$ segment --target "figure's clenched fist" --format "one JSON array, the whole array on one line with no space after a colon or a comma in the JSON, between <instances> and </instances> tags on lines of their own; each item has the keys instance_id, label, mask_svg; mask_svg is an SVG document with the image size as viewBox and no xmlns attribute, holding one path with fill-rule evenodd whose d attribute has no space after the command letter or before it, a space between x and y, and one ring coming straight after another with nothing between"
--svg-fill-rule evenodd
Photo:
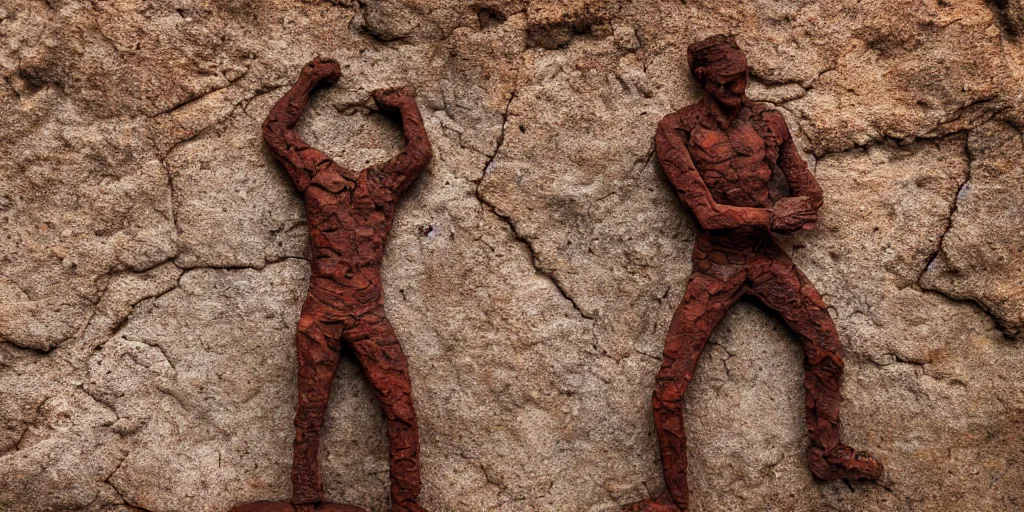
<instances>
[{"instance_id":1,"label":"figure's clenched fist","mask_svg":"<svg viewBox=\"0 0 1024 512\"><path fill-rule=\"evenodd\" d=\"M305 65L302 70L302 75L306 76L315 81L325 80L332 84L337 81L340 76L340 67L337 61L328 58L324 59L317 57Z\"/></svg>"},{"instance_id":2,"label":"figure's clenched fist","mask_svg":"<svg viewBox=\"0 0 1024 512\"><path fill-rule=\"evenodd\" d=\"M371 94L378 107L384 110L389 110L400 109L407 104L414 101L414 90L408 86L393 88L372 90Z\"/></svg>"},{"instance_id":3,"label":"figure's clenched fist","mask_svg":"<svg viewBox=\"0 0 1024 512\"><path fill-rule=\"evenodd\" d=\"M786 197L779 200L772 207L773 216L771 230L783 233L791 233L804 228L811 229L818 218L817 211L811 203L809 197Z\"/></svg>"}]
</instances>

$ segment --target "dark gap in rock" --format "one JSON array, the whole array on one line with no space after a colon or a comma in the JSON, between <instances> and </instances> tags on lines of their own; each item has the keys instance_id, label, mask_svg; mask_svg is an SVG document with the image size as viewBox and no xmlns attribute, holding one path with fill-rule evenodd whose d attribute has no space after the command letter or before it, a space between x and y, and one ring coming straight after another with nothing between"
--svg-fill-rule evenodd
<instances>
[{"instance_id":1,"label":"dark gap in rock","mask_svg":"<svg viewBox=\"0 0 1024 512\"><path fill-rule=\"evenodd\" d=\"M481 7L476 11L480 29L483 30L502 24L507 20L507 16L501 12L490 7Z\"/></svg>"},{"instance_id":2,"label":"dark gap in rock","mask_svg":"<svg viewBox=\"0 0 1024 512\"><path fill-rule=\"evenodd\" d=\"M989 5L993 12L997 25L1009 39L1016 40L1024 31L1024 3L1020 0L985 0L985 3Z\"/></svg>"}]
</instances>

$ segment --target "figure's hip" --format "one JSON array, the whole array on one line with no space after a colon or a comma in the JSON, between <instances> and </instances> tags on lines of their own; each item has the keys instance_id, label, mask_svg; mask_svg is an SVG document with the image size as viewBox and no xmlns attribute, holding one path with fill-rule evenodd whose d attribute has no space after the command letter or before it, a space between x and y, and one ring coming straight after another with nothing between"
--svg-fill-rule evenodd
<instances>
[{"instance_id":1,"label":"figure's hip","mask_svg":"<svg viewBox=\"0 0 1024 512\"><path fill-rule=\"evenodd\" d=\"M704 274L722 281L732 281L741 273L744 277L743 282L766 273L783 273L796 271L788 254L784 251L770 232L763 230L754 230L740 231L730 230L730 232L697 232L693 252L693 271Z\"/></svg>"},{"instance_id":2,"label":"figure's hip","mask_svg":"<svg viewBox=\"0 0 1024 512\"><path fill-rule=\"evenodd\" d=\"M693 254L694 261L707 260L717 264L745 264L753 258L772 257L785 254L772 234L766 230L755 228L735 228L737 229L710 231L700 230L696 232Z\"/></svg>"},{"instance_id":3,"label":"figure's hip","mask_svg":"<svg viewBox=\"0 0 1024 512\"><path fill-rule=\"evenodd\" d=\"M374 269L366 269L365 271L354 273L348 276L326 276L314 274L310 279L306 303L303 308L304 314L308 308L314 310L317 315L329 320L338 322L355 321L361 316L376 309L383 308L383 288L379 273Z\"/></svg>"}]
</instances>

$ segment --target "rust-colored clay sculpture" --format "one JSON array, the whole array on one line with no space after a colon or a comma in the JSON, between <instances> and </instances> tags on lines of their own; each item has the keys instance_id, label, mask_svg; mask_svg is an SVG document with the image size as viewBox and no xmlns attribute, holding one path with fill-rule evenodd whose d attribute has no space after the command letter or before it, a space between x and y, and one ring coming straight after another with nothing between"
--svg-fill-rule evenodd
<instances>
[{"instance_id":1,"label":"rust-colored clay sculpture","mask_svg":"<svg viewBox=\"0 0 1024 512\"><path fill-rule=\"evenodd\" d=\"M671 320L652 402L667 491L662 496L628 505L625 511L680 511L688 508L687 464L684 397L700 355L717 323L740 297L749 293L777 312L798 336L804 348L806 419L810 441L808 455L811 472L820 479L878 480L883 464L870 454L856 451L840 442L840 392L843 366L842 351L834 324L819 293L780 247L772 234L814 229L823 193L799 154L781 113L745 98L748 68L745 56L731 36L716 35L688 47L689 68L705 93L702 101L662 118L654 140L659 161L672 186L697 220L692 272L682 302Z\"/></svg>"},{"instance_id":2,"label":"rust-colored clay sculpture","mask_svg":"<svg viewBox=\"0 0 1024 512\"><path fill-rule=\"evenodd\" d=\"M381 110L399 113L405 138L405 149L393 159L355 173L335 163L329 156L301 141L294 129L314 88L321 82L334 83L341 74L336 61L315 59L305 66L293 87L276 103L262 127L265 140L304 197L311 242L311 274L307 297L301 312L296 340L298 356L298 400L295 421L294 461L292 470L293 496L291 503L258 502L234 507L233 512L341 511L352 512L363 510L354 506L325 503L317 452L331 385L343 344L353 352L375 392L386 421L390 456L391 510L395 512L416 512L424 510L415 502L421 487L418 432L406 359L385 313L380 273L381 261L399 195L415 180L431 160L431 148L412 90L408 87L373 91L372 97Z\"/></svg>"}]
</instances>

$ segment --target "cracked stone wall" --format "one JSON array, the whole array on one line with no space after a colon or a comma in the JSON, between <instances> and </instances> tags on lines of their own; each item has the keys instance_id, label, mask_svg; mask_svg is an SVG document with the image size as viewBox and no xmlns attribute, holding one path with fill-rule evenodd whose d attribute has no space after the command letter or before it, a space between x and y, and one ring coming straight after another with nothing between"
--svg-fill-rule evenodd
<instances>
[{"instance_id":1,"label":"cracked stone wall","mask_svg":"<svg viewBox=\"0 0 1024 512\"><path fill-rule=\"evenodd\" d=\"M753 67L749 94L782 110L826 194L819 229L782 240L829 303L847 354L844 413L850 444L873 449L888 465L880 485L815 482L805 466L800 348L780 319L754 302L742 302L728 315L702 357L687 404L694 511L1016 511L1024 509L1024 137L1024 5L1018 0L850 0L826 1L594 0L213 0L2 0L0 7L0 511L220 511L239 501L288 497L295 377L294 330L308 275L306 226L300 199L259 138L259 124L305 62L319 54L342 61L343 79L314 98L299 131L339 161L356 167L392 156L402 144L395 124L370 109L368 90L406 83L415 85L436 158L400 205L384 265L388 312L409 358L422 435L425 507L440 511L609 511L662 489L649 400L668 322L684 291L694 231L651 154L657 120L699 97L685 66L685 45L717 32L735 32ZM358 368L349 359L336 378L321 456L329 499L386 510L387 464L381 418Z\"/></svg>"}]
</instances>

